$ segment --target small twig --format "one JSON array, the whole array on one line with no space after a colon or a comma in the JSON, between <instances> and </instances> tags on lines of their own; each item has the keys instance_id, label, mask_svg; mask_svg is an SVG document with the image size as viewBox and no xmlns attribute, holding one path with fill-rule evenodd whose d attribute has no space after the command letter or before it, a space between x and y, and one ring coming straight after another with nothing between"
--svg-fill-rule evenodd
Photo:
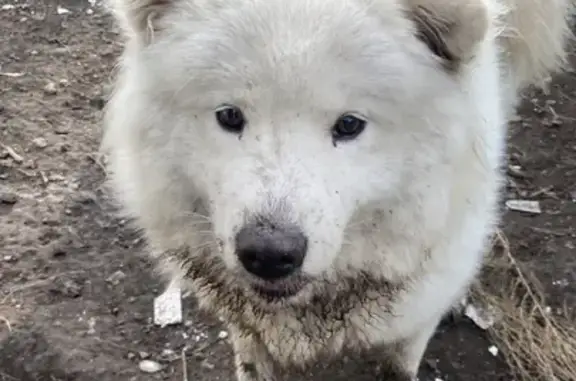
<instances>
[{"instance_id":1,"label":"small twig","mask_svg":"<svg viewBox=\"0 0 576 381\"><path fill-rule=\"evenodd\" d=\"M44 279L40 279L33 281L17 286L9 288L9 293L12 294L19 292L25 291L30 289L45 285L64 275L70 275L82 273L82 271L70 271L68 272L61 272Z\"/></svg>"},{"instance_id":2,"label":"small twig","mask_svg":"<svg viewBox=\"0 0 576 381\"><path fill-rule=\"evenodd\" d=\"M10 375L3 372L0 372L1 380L3 381L7 381L14 380L12 381L17 381L19 380Z\"/></svg>"},{"instance_id":3,"label":"small twig","mask_svg":"<svg viewBox=\"0 0 576 381\"><path fill-rule=\"evenodd\" d=\"M2 321L7 327L9 332L10 332L11 334L12 330L11 324L9 320L3 316L0 315L0 321Z\"/></svg>"},{"instance_id":4,"label":"small twig","mask_svg":"<svg viewBox=\"0 0 576 381\"><path fill-rule=\"evenodd\" d=\"M188 381L187 363L186 354L186 348L185 346L182 350L181 354L182 360L182 365L183 381Z\"/></svg>"},{"instance_id":5,"label":"small twig","mask_svg":"<svg viewBox=\"0 0 576 381\"><path fill-rule=\"evenodd\" d=\"M540 233L552 235L558 237L563 237L570 233L567 232L556 231L552 230L543 228L535 227L531 227L531 230Z\"/></svg>"},{"instance_id":6,"label":"small twig","mask_svg":"<svg viewBox=\"0 0 576 381\"><path fill-rule=\"evenodd\" d=\"M7 153L14 161L15 162L20 164L21 163L25 160L24 159L22 156L15 152L15 150L11 147L0 143L1 145Z\"/></svg>"}]
</instances>

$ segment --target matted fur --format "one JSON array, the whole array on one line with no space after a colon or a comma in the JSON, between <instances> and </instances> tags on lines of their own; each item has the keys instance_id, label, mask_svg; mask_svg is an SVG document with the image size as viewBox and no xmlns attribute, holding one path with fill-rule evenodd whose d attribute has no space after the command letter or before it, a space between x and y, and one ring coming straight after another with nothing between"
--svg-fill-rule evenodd
<instances>
[{"instance_id":1,"label":"matted fur","mask_svg":"<svg viewBox=\"0 0 576 381\"><path fill-rule=\"evenodd\" d=\"M103 149L109 154L110 181L128 216L143 230L160 267L195 294L203 308L223 317L231 330L239 381L273 381L276 366L306 366L321 356L384 345L392 349L395 355L382 355L384 378L406 381L415 375L428 341L441 317L465 292L480 267L485 246L496 222L507 118L514 109L519 91L563 66L569 1L527 0L517 9L515 0L111 0L127 39L115 90L107 106ZM235 255L234 236L245 221L263 214L281 223L297 224L309 238L308 252L301 273L280 285L301 291L289 299L266 299L252 290L259 284L242 270ZM330 139L329 128L345 112L356 112L368 121L366 129L356 140L338 143ZM240 137L220 129L213 111L222 104L234 104L244 111L249 123Z\"/></svg>"}]
</instances>

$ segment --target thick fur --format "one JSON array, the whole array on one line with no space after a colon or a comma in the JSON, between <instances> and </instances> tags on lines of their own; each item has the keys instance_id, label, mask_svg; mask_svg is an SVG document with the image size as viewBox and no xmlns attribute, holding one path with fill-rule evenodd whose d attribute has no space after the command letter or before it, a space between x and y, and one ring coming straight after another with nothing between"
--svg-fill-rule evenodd
<instances>
[{"instance_id":1,"label":"thick fur","mask_svg":"<svg viewBox=\"0 0 576 381\"><path fill-rule=\"evenodd\" d=\"M104 149L109 155L110 181L127 213L145 233L152 253L170 276L192 290L203 307L223 317L231 329L239 381L275 380L275 366L305 366L324 355L336 355L343 350L388 346L393 354L382 356L388 379L407 380L415 375L429 339L442 315L462 296L479 269L489 236L498 220L497 207L507 119L521 90L563 67L567 36L568 0L522 0L486 0L113 0L112 5L127 38L115 92L107 105ZM251 291L254 280L243 272L235 256L234 235L246 220L258 214L299 226L309 238L309 249L300 275L284 286L303 285L302 291L290 299L268 300ZM366 129L356 140L334 143L328 131L336 119L345 112L357 112L368 121ZM249 123L240 137L219 128L213 111L222 104L234 104L242 109Z\"/></svg>"}]
</instances>

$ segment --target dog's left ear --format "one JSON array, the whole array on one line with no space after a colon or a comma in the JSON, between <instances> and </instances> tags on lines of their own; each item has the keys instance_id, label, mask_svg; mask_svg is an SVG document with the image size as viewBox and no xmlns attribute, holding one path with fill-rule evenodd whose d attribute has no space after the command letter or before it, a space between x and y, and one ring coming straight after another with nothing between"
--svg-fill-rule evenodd
<instances>
[{"instance_id":1,"label":"dog's left ear","mask_svg":"<svg viewBox=\"0 0 576 381\"><path fill-rule=\"evenodd\" d=\"M441 59L445 67L455 70L474 57L477 47L485 37L489 27L489 12L484 0L404 0L408 16L415 24L417 36L428 47L432 53Z\"/></svg>"},{"instance_id":2,"label":"dog's left ear","mask_svg":"<svg viewBox=\"0 0 576 381\"><path fill-rule=\"evenodd\" d=\"M178 0L108 0L111 9L124 34L130 38L136 38L145 43L149 42L154 34L159 28L159 20Z\"/></svg>"}]
</instances>

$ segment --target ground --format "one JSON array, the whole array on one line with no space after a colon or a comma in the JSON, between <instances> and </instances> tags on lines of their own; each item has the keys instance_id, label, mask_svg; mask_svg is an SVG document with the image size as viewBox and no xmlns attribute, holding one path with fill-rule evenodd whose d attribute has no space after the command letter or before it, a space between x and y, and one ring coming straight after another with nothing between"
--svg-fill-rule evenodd
<instances>
[{"instance_id":1,"label":"ground","mask_svg":"<svg viewBox=\"0 0 576 381\"><path fill-rule=\"evenodd\" d=\"M97 153L101 129L102 106L120 47L117 30L97 3L73 0L50 6L3 0L0 5L0 341L0 381L94 380L107 381L142 380L232 380L231 352L218 321L197 311L192 297L185 300L185 323L163 329L152 324L153 298L164 290L144 252L139 236L114 214L114 206L102 185L104 174ZM556 78L548 94L534 91L527 95L519 117L510 125L508 183L504 200L523 199L540 201L541 214L506 210L502 227L510 241L512 252L538 274L554 312L564 304L574 305L576 292L576 107L576 75L570 71ZM471 381L511 379L501 354L494 356L488 351L492 338L466 318L443 322L431 344L422 367L421 380ZM286 377L291 380L369 380L374 367L369 360L348 357L336 363L320 366L308 375ZM140 360L147 358L162 364L163 370L148 374L139 369ZM184 362L188 378L183 376Z\"/></svg>"}]
</instances>

